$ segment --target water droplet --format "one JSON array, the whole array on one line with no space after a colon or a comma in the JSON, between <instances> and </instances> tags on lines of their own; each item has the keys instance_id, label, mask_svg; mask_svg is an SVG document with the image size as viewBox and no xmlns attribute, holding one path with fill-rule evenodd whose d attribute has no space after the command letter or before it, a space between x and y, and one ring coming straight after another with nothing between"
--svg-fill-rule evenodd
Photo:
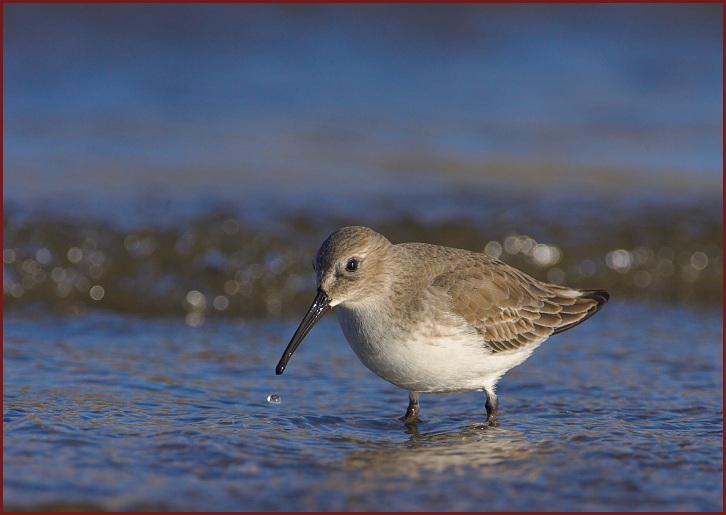
<instances>
[{"instance_id":1,"label":"water droplet","mask_svg":"<svg viewBox=\"0 0 726 515\"><path fill-rule=\"evenodd\" d=\"M94 285L90 290L90 295L92 299L96 301L100 301L104 296L105 295L105 291L103 287L99 285Z\"/></svg>"},{"instance_id":2,"label":"water droplet","mask_svg":"<svg viewBox=\"0 0 726 515\"><path fill-rule=\"evenodd\" d=\"M188 292L186 298L187 302L194 308L198 308L202 311L206 306L206 299L205 295L200 292L196 290L192 290Z\"/></svg>"},{"instance_id":3,"label":"water droplet","mask_svg":"<svg viewBox=\"0 0 726 515\"><path fill-rule=\"evenodd\" d=\"M223 311L227 309L229 305L229 302L226 296L221 295L216 297L213 301L213 305L215 309L219 311Z\"/></svg>"},{"instance_id":4,"label":"water droplet","mask_svg":"<svg viewBox=\"0 0 726 515\"><path fill-rule=\"evenodd\" d=\"M192 327L197 327L201 326L204 322L205 318L203 313L195 312L191 312L193 313L189 313L185 316L185 320L188 325Z\"/></svg>"},{"instance_id":5,"label":"water droplet","mask_svg":"<svg viewBox=\"0 0 726 515\"><path fill-rule=\"evenodd\" d=\"M705 269L708 264L708 257L705 253L701 252L695 252L691 257L691 265L697 270L701 270Z\"/></svg>"},{"instance_id":6,"label":"water droplet","mask_svg":"<svg viewBox=\"0 0 726 515\"><path fill-rule=\"evenodd\" d=\"M495 241L489 241L484 248L484 252L491 257L498 259L502 252L502 246L499 242Z\"/></svg>"},{"instance_id":7,"label":"water droplet","mask_svg":"<svg viewBox=\"0 0 726 515\"><path fill-rule=\"evenodd\" d=\"M71 247L67 253L67 257L70 262L74 264L80 262L83 257L83 252L80 248L76 247Z\"/></svg>"},{"instance_id":8,"label":"water droplet","mask_svg":"<svg viewBox=\"0 0 726 515\"><path fill-rule=\"evenodd\" d=\"M36 254L36 258L38 262L44 265L45 265L49 264L52 258L52 256L49 250L45 248L41 248Z\"/></svg>"},{"instance_id":9,"label":"water droplet","mask_svg":"<svg viewBox=\"0 0 726 515\"><path fill-rule=\"evenodd\" d=\"M281 402L281 397L277 394L271 394L267 397L267 401L272 404L280 404Z\"/></svg>"},{"instance_id":10,"label":"water droplet","mask_svg":"<svg viewBox=\"0 0 726 515\"><path fill-rule=\"evenodd\" d=\"M12 249L5 249L3 252L3 262L7 264L13 263L14 262L16 258L16 254L14 250Z\"/></svg>"}]
</instances>

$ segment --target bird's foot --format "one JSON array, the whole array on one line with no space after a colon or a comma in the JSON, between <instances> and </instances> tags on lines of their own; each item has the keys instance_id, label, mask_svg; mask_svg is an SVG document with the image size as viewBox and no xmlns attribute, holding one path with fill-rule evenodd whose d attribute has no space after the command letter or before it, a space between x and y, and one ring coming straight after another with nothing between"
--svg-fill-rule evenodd
<instances>
[{"instance_id":1,"label":"bird's foot","mask_svg":"<svg viewBox=\"0 0 726 515\"><path fill-rule=\"evenodd\" d=\"M399 420L403 421L406 426L411 426L421 422L421 421L418 417L419 409L418 398L417 394L410 393L409 398L409 404L406 413Z\"/></svg>"},{"instance_id":2,"label":"bird's foot","mask_svg":"<svg viewBox=\"0 0 726 515\"><path fill-rule=\"evenodd\" d=\"M398 418L398 420L402 421L407 426L414 426L423 421L416 415L411 416L410 417L408 413L407 414L403 416Z\"/></svg>"},{"instance_id":3,"label":"bird's foot","mask_svg":"<svg viewBox=\"0 0 726 515\"><path fill-rule=\"evenodd\" d=\"M487 395L487 400L485 406L487 414L487 421L490 427L498 427L499 425L497 418L499 403L498 399L496 395L493 390L485 390Z\"/></svg>"},{"instance_id":4,"label":"bird's foot","mask_svg":"<svg viewBox=\"0 0 726 515\"><path fill-rule=\"evenodd\" d=\"M474 430L487 430L490 428L499 427L499 422L496 418L492 419L493 418L487 418L487 420L482 422L476 422L470 426Z\"/></svg>"}]
</instances>

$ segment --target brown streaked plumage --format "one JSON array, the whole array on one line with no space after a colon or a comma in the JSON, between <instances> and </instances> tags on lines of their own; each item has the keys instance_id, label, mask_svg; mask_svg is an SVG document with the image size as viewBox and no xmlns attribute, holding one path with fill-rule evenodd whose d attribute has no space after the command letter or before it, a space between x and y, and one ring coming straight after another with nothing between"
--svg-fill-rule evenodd
<instances>
[{"instance_id":1,"label":"brown streaked plumage","mask_svg":"<svg viewBox=\"0 0 726 515\"><path fill-rule=\"evenodd\" d=\"M296 348L315 323L333 306L337 306L340 325L350 345L363 364L382 378L409 391L409 405L404 420L408 425L418 421L418 397L420 393L448 393L482 390L487 394L486 408L489 425L497 425L498 400L495 391L496 383L505 372L522 362L547 338L578 325L597 312L610 299L607 290L578 290L541 282L502 262L485 255L464 250L420 243L391 244L385 237L368 228L356 226L342 228L330 235L321 246L314 260L318 289L316 298L290 342L276 369L277 375L282 373Z\"/></svg>"}]
</instances>

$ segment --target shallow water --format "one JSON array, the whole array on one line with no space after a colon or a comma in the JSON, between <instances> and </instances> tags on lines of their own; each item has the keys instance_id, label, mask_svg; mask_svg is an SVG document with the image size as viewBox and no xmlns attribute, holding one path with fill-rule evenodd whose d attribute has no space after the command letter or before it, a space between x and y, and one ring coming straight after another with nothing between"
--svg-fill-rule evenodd
<instances>
[{"instance_id":1,"label":"shallow water","mask_svg":"<svg viewBox=\"0 0 726 515\"><path fill-rule=\"evenodd\" d=\"M333 316L328 315L305 340L283 376L275 376L274 367L298 321L256 322L210 321L199 328L189 327L182 318L152 319L93 312L79 318L15 314L4 319L4 508L84 507L114 510L146 509L191 510L722 510L722 314L718 311L613 302L586 324L547 341L525 364L509 372L500 383L501 428L479 427L485 416L483 393L443 396L423 395L421 401L423 422L413 431L397 420L406 408L407 394L364 369L347 345ZM267 401L271 393L281 396L279 405Z\"/></svg>"}]
</instances>

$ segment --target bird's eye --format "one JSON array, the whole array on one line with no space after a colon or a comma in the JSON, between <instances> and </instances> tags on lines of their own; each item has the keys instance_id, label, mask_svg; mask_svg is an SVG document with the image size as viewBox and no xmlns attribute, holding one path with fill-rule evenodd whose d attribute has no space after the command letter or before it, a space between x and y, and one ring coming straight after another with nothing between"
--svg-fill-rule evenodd
<instances>
[{"instance_id":1,"label":"bird's eye","mask_svg":"<svg viewBox=\"0 0 726 515\"><path fill-rule=\"evenodd\" d=\"M358 259L352 258L347 262L345 269L349 272L353 272L357 270L359 265Z\"/></svg>"}]
</instances>

